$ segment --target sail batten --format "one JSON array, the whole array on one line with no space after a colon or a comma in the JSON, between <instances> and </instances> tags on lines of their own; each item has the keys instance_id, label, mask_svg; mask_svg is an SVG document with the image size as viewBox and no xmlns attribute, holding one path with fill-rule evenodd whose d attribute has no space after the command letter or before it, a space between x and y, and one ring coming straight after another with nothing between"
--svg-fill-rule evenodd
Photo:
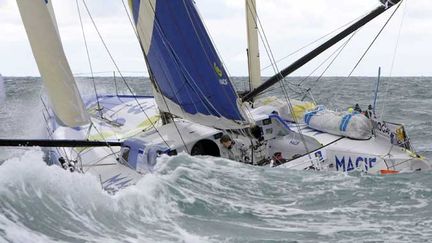
<instances>
[{"instance_id":1,"label":"sail batten","mask_svg":"<svg viewBox=\"0 0 432 243\"><path fill-rule=\"evenodd\" d=\"M37 65L53 110L58 121L62 125L72 127L76 127L89 124L90 120L89 116L86 111L64 52L51 3L51 1L45 0L17 0L18 6Z\"/></svg>"},{"instance_id":2,"label":"sail batten","mask_svg":"<svg viewBox=\"0 0 432 243\"><path fill-rule=\"evenodd\" d=\"M204 26L192 0L174 0L170 1L152 0L130 0L131 11L134 16L137 31L149 67L156 85L155 97L160 110L182 117L201 124L215 127L228 128L242 127L248 124L246 117L240 106L240 101Z\"/></svg>"}]
</instances>

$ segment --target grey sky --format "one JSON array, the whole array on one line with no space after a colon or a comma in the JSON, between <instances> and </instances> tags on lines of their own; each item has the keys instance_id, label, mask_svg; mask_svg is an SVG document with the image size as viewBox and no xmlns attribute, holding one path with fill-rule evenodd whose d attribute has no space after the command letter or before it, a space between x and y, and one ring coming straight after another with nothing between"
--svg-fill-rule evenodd
<instances>
[{"instance_id":1,"label":"grey sky","mask_svg":"<svg viewBox=\"0 0 432 243\"><path fill-rule=\"evenodd\" d=\"M348 22L370 11L378 5L378 0L301 0L257 0L258 11L274 55L277 60ZM402 16L405 14L392 76L432 76L432 69L429 64L432 57L432 50L429 46L432 40L431 26L432 22L432 1L428 0L407 1L398 12L381 37L354 74L358 76L375 76L379 65L383 67L384 75L389 75ZM245 17L244 0L196 0L199 9L221 55L231 75L236 76L243 76L247 74ZM127 74L145 75L145 65L138 43L125 13L121 0L87 0L96 22L121 69ZM16 4L14 0L0 0L0 73L7 76L39 76ZM53 0L66 54L74 73L89 73L76 6L74 0ZM327 75L346 76L390 14L386 13L361 30L328 72ZM113 71L115 69L103 48L87 16L83 13L90 50L95 72ZM307 75L323 60L330 55L331 49L315 61L298 71L293 75ZM280 62L278 68L283 68L306 52L304 51L299 54ZM266 52L261 48L262 67L266 67L269 62ZM268 68L262 75L271 75L274 71ZM139 73L127 73L127 71L133 71Z\"/></svg>"}]
</instances>

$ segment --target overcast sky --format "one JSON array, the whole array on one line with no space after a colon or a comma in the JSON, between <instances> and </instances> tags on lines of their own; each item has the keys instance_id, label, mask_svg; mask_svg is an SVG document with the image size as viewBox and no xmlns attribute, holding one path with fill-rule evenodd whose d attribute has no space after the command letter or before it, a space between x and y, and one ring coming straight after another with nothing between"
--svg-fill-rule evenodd
<instances>
[{"instance_id":1,"label":"overcast sky","mask_svg":"<svg viewBox=\"0 0 432 243\"><path fill-rule=\"evenodd\" d=\"M377 0L257 0L258 12L275 58L279 60L308 43L367 13L379 5ZM432 30L432 0L408 0L400 9L382 35L353 75L358 76L375 76L379 65L383 67L384 75L403 76L432 76L431 60L432 56ZM244 0L196 0L200 12L229 71L232 76L247 76L245 15ZM100 30L121 70L127 75L146 75L145 63L135 36L125 13L121 0L86 0ZM39 76L16 4L15 0L0 0L0 72L5 76ZM74 74L89 73L75 0L53 0L59 26L65 50ZM381 16L365 27L357 34L326 74L328 76L347 76L350 71L388 17L390 12ZM82 12L92 60L95 72L113 71L115 69L103 48L86 14ZM293 75L309 75L313 69L332 53L331 49ZM283 68L311 48L278 63L279 68ZM269 58L261 47L261 58L263 68L269 64ZM392 74L390 70L400 29L401 32ZM273 69L266 69L262 75L273 75ZM319 70L314 75L320 75Z\"/></svg>"}]
</instances>

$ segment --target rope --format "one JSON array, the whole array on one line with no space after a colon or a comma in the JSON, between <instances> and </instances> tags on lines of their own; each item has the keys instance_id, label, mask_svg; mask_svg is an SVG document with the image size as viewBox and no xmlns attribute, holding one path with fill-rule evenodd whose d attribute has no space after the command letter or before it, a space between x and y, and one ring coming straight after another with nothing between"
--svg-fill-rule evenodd
<instances>
[{"instance_id":1,"label":"rope","mask_svg":"<svg viewBox=\"0 0 432 243\"><path fill-rule=\"evenodd\" d=\"M317 68L308 76L298 83L299 86L303 84L308 78L312 76L312 74L324 64L333 56L335 56L334 57L326 67L322 73L320 75L314 82L312 86L307 89L306 92L301 100L305 99L307 95L308 92L315 103L316 103L314 99L313 98L311 91L318 83L318 82L324 75L333 64L335 61L340 55L345 48L352 39L357 32L354 32L344 44L343 44L337 49Z\"/></svg>"},{"instance_id":2,"label":"rope","mask_svg":"<svg viewBox=\"0 0 432 243\"><path fill-rule=\"evenodd\" d=\"M399 4L394 10L392 13L381 28L367 48L357 62L350 72L348 76L344 79L346 80L352 76L352 75L359 65L363 60L366 55L375 43L393 17L399 8L400 8L401 4ZM333 101L336 97L336 95L333 95L328 101L327 103L332 103ZM340 87L337 88L340 89Z\"/></svg>"},{"instance_id":3,"label":"rope","mask_svg":"<svg viewBox=\"0 0 432 243\"><path fill-rule=\"evenodd\" d=\"M209 113L211 112L210 108L212 108L220 117L223 117L210 101L204 94L204 93L194 80L192 76L179 60L179 58L170 43L165 36L162 28L159 23L159 21L156 16L156 25L155 25L161 33L163 38L164 36L165 38L163 43L173 56L173 59L183 73L183 77L185 78L186 83L190 85L194 92L207 102L204 107L206 108ZM212 63L209 58L208 55L206 55L208 63L212 66ZM197 28L193 25L195 33L198 35ZM201 41L201 46L204 51L204 53L207 54L204 47ZM189 11L188 13L189 18L191 22L192 23L193 23ZM154 11L155 11L154 6L152 6L153 10ZM170 86L173 91L171 84L170 82ZM185 5L185 9L187 10L187 8ZM208 104L211 107L207 107ZM224 131L226 130L222 129L220 129ZM225 95L227 95L226 92Z\"/></svg>"},{"instance_id":4,"label":"rope","mask_svg":"<svg viewBox=\"0 0 432 243\"><path fill-rule=\"evenodd\" d=\"M322 77L328 70L344 49L352 39L357 32L354 32L349 38L349 39L340 46L316 68L306 77L300 81L297 85L300 86L309 78L320 68L329 60L333 57L333 58L329 64L328 64L324 70L320 75L315 81L315 82L319 81Z\"/></svg>"},{"instance_id":5,"label":"rope","mask_svg":"<svg viewBox=\"0 0 432 243\"><path fill-rule=\"evenodd\" d=\"M374 44L383 31L395 14L400 7L401 5L400 3L395 9L391 15L380 30L375 37L371 43L363 54L358 61L354 67L349 74L348 77L352 77L351 76L361 62Z\"/></svg>"},{"instance_id":6,"label":"rope","mask_svg":"<svg viewBox=\"0 0 432 243\"><path fill-rule=\"evenodd\" d=\"M91 74L91 78L96 98L97 103L98 111L101 117L102 117L103 114L102 111L98 97L98 94L95 82L95 78L94 77L92 64L89 52L87 41L84 28L79 5L79 2L80 1L76 0L76 4L79 18L80 22L81 29L86 51L88 62Z\"/></svg>"},{"instance_id":7,"label":"rope","mask_svg":"<svg viewBox=\"0 0 432 243\"><path fill-rule=\"evenodd\" d=\"M393 70L395 63L398 50L399 46L400 38L403 25L407 11L407 7L408 1L405 1L405 5L403 13L399 27L398 35L394 50L393 55L392 62L390 70L389 79L386 84L386 90L385 90L383 102L381 111L380 118L382 120L384 116L386 103L388 92L388 91L390 84L390 80L392 76Z\"/></svg>"},{"instance_id":8,"label":"rope","mask_svg":"<svg viewBox=\"0 0 432 243\"><path fill-rule=\"evenodd\" d=\"M260 18L257 13L256 15L257 17L255 21L255 25L256 23L260 28L258 32L263 43L268 56L270 60L273 65L273 69L275 73L280 73L276 63L275 64L275 59L269 43ZM294 109L290 98L288 95L284 82L285 82L285 78L283 78L283 82L279 82L283 92L283 94L294 118L297 120L296 116L294 114ZM300 138L310 159L311 159L311 155L309 153L309 149L303 134L301 130L300 124L297 122L294 124L296 124ZM253 13L251 6L247 5L249 10ZM252 6L255 8L256 10L256 6Z\"/></svg>"},{"instance_id":9,"label":"rope","mask_svg":"<svg viewBox=\"0 0 432 243\"><path fill-rule=\"evenodd\" d=\"M292 56L301 51L314 44L336 32L341 29L364 17L364 15L363 15L345 24L317 39L311 42L292 52L286 56L279 59L274 62L277 63L278 63ZM271 64L261 69L261 71L263 71L271 67L272 67L273 63L271 63Z\"/></svg>"},{"instance_id":10,"label":"rope","mask_svg":"<svg viewBox=\"0 0 432 243\"><path fill-rule=\"evenodd\" d=\"M145 111L141 104L124 77L113 57L102 36L91 14L85 1L86 0L82 0L86 10L97 33L101 41L111 60L116 69L127 88L135 100L137 104L146 117L147 119L158 134L164 143L169 147L170 147L157 128Z\"/></svg>"}]
</instances>

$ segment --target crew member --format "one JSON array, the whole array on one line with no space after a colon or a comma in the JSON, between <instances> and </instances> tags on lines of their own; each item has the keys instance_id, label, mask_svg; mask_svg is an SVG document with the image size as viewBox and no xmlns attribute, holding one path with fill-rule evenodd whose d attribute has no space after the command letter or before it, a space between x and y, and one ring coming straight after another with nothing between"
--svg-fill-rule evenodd
<instances>
[{"instance_id":1,"label":"crew member","mask_svg":"<svg viewBox=\"0 0 432 243\"><path fill-rule=\"evenodd\" d=\"M232 139L229 135L225 134L220 139L220 144L221 142L223 149L222 147L221 153L222 157L228 158L228 159L232 160L246 163L251 162L248 160L250 160L248 156L248 149L244 144L243 142L238 139Z\"/></svg>"},{"instance_id":2,"label":"crew member","mask_svg":"<svg viewBox=\"0 0 432 243\"><path fill-rule=\"evenodd\" d=\"M359 112L357 113L362 113L362 111L359 105L360 104L355 104L354 111Z\"/></svg>"}]
</instances>

